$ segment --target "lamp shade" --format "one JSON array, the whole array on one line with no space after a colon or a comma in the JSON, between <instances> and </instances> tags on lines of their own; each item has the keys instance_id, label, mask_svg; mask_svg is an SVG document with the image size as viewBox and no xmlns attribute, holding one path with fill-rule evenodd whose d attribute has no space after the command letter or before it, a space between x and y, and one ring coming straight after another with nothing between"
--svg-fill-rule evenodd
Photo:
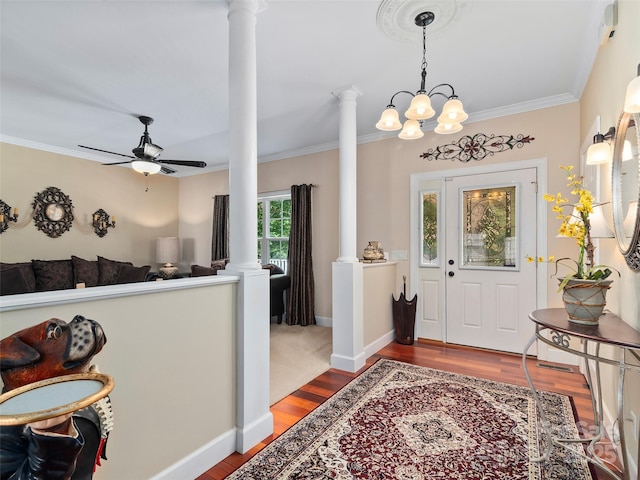
<instances>
[{"instance_id":1,"label":"lamp shade","mask_svg":"<svg viewBox=\"0 0 640 480\"><path fill-rule=\"evenodd\" d=\"M180 259L180 243L178 237L158 237L156 243L156 259L157 263L166 264L178 263Z\"/></svg>"},{"instance_id":2,"label":"lamp shade","mask_svg":"<svg viewBox=\"0 0 640 480\"><path fill-rule=\"evenodd\" d=\"M636 76L628 85L624 105L624 111L630 113L640 113L640 76Z\"/></svg>"},{"instance_id":3,"label":"lamp shade","mask_svg":"<svg viewBox=\"0 0 640 480\"><path fill-rule=\"evenodd\" d=\"M143 150L144 154L145 155L154 159L158 157L163 150L163 148L159 147L159 146L149 142L150 143L145 143L144 146Z\"/></svg>"},{"instance_id":4,"label":"lamp shade","mask_svg":"<svg viewBox=\"0 0 640 480\"><path fill-rule=\"evenodd\" d=\"M161 165L158 163L145 160L135 160L131 162L132 168L136 171L145 175L158 173L161 169Z\"/></svg>"},{"instance_id":5,"label":"lamp shade","mask_svg":"<svg viewBox=\"0 0 640 480\"><path fill-rule=\"evenodd\" d=\"M614 236L613 231L609 227L605 219L601 205L593 206L593 212L589 215L590 233L592 238L613 238Z\"/></svg>"},{"instance_id":6,"label":"lamp shade","mask_svg":"<svg viewBox=\"0 0 640 480\"><path fill-rule=\"evenodd\" d=\"M409 109L405 113L405 117L409 119L420 120L424 120L430 118L435 115L435 112L431 105L430 99L428 95L424 94L417 94L412 100Z\"/></svg>"},{"instance_id":7,"label":"lamp shade","mask_svg":"<svg viewBox=\"0 0 640 480\"><path fill-rule=\"evenodd\" d=\"M443 109L441 115L437 118L438 122L443 123L460 123L468 119L468 114L464 110L462 103L459 99L455 98L451 98L444 104Z\"/></svg>"},{"instance_id":8,"label":"lamp shade","mask_svg":"<svg viewBox=\"0 0 640 480\"><path fill-rule=\"evenodd\" d=\"M421 138L424 134L421 129L418 121L414 119L409 119L404 122L403 128L401 132L398 136L402 139L417 139Z\"/></svg>"},{"instance_id":9,"label":"lamp shade","mask_svg":"<svg viewBox=\"0 0 640 480\"><path fill-rule=\"evenodd\" d=\"M384 131L394 131L399 130L403 127L399 120L399 113L391 106L385 109L381 115L380 119L376 125L376 129L377 128Z\"/></svg>"},{"instance_id":10,"label":"lamp shade","mask_svg":"<svg viewBox=\"0 0 640 480\"><path fill-rule=\"evenodd\" d=\"M611 160L611 148L609 142L604 142L594 143L588 148L587 153L586 164L591 165L596 165L600 164L607 163Z\"/></svg>"}]
</instances>

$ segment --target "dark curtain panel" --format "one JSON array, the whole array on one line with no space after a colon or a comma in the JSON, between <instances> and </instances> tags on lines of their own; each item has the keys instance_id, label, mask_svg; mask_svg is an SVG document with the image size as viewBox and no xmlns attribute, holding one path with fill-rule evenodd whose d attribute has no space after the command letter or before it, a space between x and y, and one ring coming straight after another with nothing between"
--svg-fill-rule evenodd
<instances>
[{"instance_id":1,"label":"dark curtain panel","mask_svg":"<svg viewBox=\"0 0 640 480\"><path fill-rule=\"evenodd\" d=\"M214 198L213 219L212 240L212 260L216 260L229 258L229 253L228 249L229 237L228 227L229 219L229 195L216 195Z\"/></svg>"},{"instance_id":2,"label":"dark curtain panel","mask_svg":"<svg viewBox=\"0 0 640 480\"><path fill-rule=\"evenodd\" d=\"M289 325L312 325L316 324L314 312L314 283L312 259L312 232L311 209L311 195L312 185L292 185L291 190L291 226L289 239L288 260L288 270L291 280L291 285L288 296L286 320Z\"/></svg>"}]
</instances>

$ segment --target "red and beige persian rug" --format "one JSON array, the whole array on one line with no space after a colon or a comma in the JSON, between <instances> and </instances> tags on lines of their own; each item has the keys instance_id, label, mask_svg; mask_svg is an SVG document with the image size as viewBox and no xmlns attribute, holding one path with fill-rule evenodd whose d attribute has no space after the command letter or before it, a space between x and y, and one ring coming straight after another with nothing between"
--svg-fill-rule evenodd
<instances>
[{"instance_id":1,"label":"red and beige persian rug","mask_svg":"<svg viewBox=\"0 0 640 480\"><path fill-rule=\"evenodd\" d=\"M358 479L519 480L592 480L587 462L567 449L553 448L550 460L541 464L530 462L528 458L538 456L542 447L535 406L529 388L522 387L386 360L379 360L365 372L267 446L227 478L232 479ZM559 435L569 438L578 438L571 402L567 396L540 391L550 420ZM581 444L571 447L581 451Z\"/></svg>"}]
</instances>

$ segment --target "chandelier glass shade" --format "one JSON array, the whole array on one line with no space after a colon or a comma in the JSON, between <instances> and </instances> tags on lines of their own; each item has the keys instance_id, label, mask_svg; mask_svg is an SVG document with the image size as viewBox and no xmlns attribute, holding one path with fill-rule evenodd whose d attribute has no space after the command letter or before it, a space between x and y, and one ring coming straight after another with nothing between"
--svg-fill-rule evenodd
<instances>
[{"instance_id":1,"label":"chandelier glass shade","mask_svg":"<svg viewBox=\"0 0 640 480\"><path fill-rule=\"evenodd\" d=\"M435 112L431 104L431 97L438 95L447 99L440 116L437 117L438 124L434 131L440 134L450 134L458 132L463 128L461 124L468 118L461 102L456 95L453 86L445 83L437 85L427 92L425 89L426 71L427 64L426 59L426 26L432 23L436 16L431 12L427 11L416 15L415 24L423 29L423 54L421 70L421 87L415 94L405 90L395 92L375 127L384 131L394 131L402 129L398 136L403 139L417 139L423 137L422 126L424 121L434 116ZM394 102L395 97L400 94L408 94L413 97L410 106L404 113L406 119L404 124L401 123Z\"/></svg>"}]
</instances>

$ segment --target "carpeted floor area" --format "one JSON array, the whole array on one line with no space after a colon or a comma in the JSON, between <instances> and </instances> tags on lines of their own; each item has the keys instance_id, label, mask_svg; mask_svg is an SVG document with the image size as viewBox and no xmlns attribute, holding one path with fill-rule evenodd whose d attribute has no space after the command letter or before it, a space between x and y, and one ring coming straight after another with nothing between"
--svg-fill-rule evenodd
<instances>
[{"instance_id":1,"label":"carpeted floor area","mask_svg":"<svg viewBox=\"0 0 640 480\"><path fill-rule=\"evenodd\" d=\"M292 325L271 323L270 354L270 406L282 399L330 368L330 358L332 351L332 328L315 325L302 327Z\"/></svg>"},{"instance_id":2,"label":"carpeted floor area","mask_svg":"<svg viewBox=\"0 0 640 480\"><path fill-rule=\"evenodd\" d=\"M373 478L393 478L412 479L441 478L449 480L483 480L490 478L516 480L588 480L592 479L587 462L567 449L554 447L549 462L540 464L529 461L530 456L538 456L540 437L533 400L528 388L387 360L380 360L365 372L262 450L228 479ZM567 438L577 438L578 434L569 396L540 391L556 433ZM580 451L583 447L575 445L571 449Z\"/></svg>"}]
</instances>

